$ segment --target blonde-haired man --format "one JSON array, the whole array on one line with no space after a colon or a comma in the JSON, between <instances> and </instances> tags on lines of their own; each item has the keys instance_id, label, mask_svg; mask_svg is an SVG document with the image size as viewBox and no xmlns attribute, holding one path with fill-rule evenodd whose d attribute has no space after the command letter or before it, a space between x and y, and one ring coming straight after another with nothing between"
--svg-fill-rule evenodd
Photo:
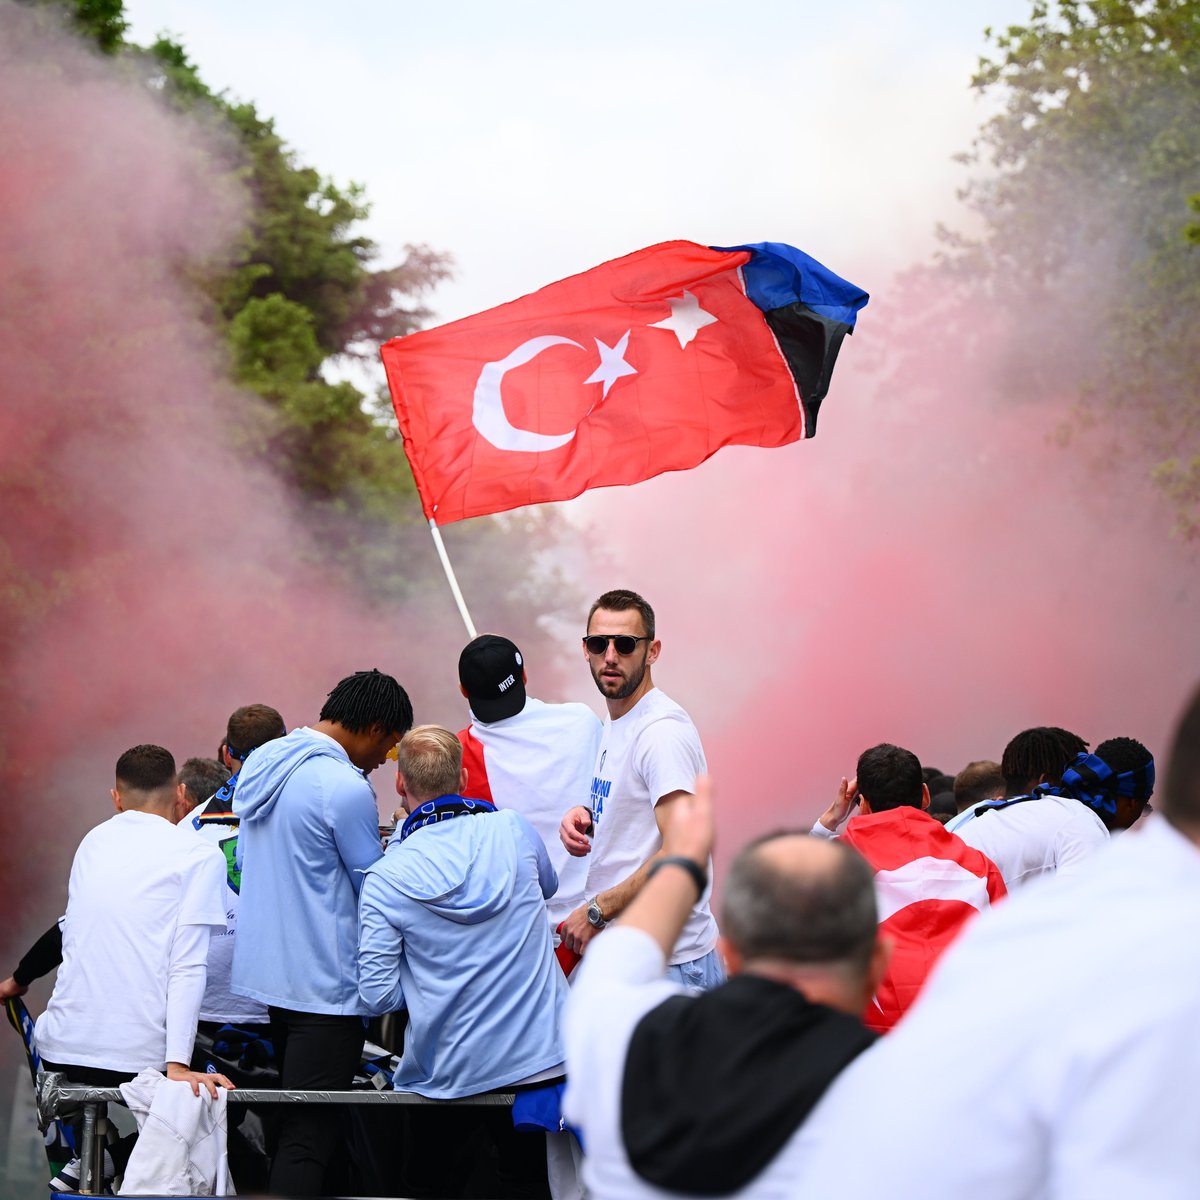
<instances>
[{"instance_id":1,"label":"blonde-haired man","mask_svg":"<svg viewBox=\"0 0 1200 1200\"><path fill-rule=\"evenodd\" d=\"M561 1022L567 986L555 958L544 902L557 888L557 877L540 837L522 815L463 795L470 788L457 735L434 725L411 729L399 743L397 785L403 822L384 857L365 871L359 910L359 992L373 1014L408 1008L409 1025L394 1087L441 1100L561 1076L564 1054Z\"/></svg>"}]
</instances>

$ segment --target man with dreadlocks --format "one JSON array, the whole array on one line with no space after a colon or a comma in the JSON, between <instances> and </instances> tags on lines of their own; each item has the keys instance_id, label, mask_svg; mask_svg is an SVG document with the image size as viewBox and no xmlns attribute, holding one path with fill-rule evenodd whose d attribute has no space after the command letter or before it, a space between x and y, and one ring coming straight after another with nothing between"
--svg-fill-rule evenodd
<instances>
[{"instance_id":1,"label":"man with dreadlocks","mask_svg":"<svg viewBox=\"0 0 1200 1200\"><path fill-rule=\"evenodd\" d=\"M1154 785L1154 761L1146 747L1132 738L1114 738L1100 744L1092 755L1082 750L1070 761L1058 783L1046 782L1034 787L1030 795L984 803L971 810L971 819L953 829L967 844L979 850L997 865L1010 892L1042 874L1075 875L1082 864L1106 844L1112 831L1130 828L1146 810Z\"/></svg>"},{"instance_id":2,"label":"man with dreadlocks","mask_svg":"<svg viewBox=\"0 0 1200 1200\"><path fill-rule=\"evenodd\" d=\"M329 693L317 723L262 745L246 760L238 779L232 810L240 820L238 852L242 867L238 936L234 952L231 990L268 1005L284 1088L337 1090L349 1088L364 1045L364 1007L357 989L357 899L364 871L381 856L375 793L366 779L413 724L409 696L396 680L373 669L347 676ZM322 1195L327 1166L339 1137L340 1125L321 1110L299 1105L280 1122L280 1137L271 1172L270 1191L287 1196Z\"/></svg>"},{"instance_id":3,"label":"man with dreadlocks","mask_svg":"<svg viewBox=\"0 0 1200 1200\"><path fill-rule=\"evenodd\" d=\"M1035 727L1023 731L1012 738L1004 750L999 770L1003 783L1002 791L992 796L980 796L961 808L958 814L947 823L947 829L953 833L976 817L976 811L995 798L1010 800L1030 796L1037 787L1046 784L1060 784L1064 768L1080 753L1087 751L1088 744L1076 734L1058 727Z\"/></svg>"}]
</instances>

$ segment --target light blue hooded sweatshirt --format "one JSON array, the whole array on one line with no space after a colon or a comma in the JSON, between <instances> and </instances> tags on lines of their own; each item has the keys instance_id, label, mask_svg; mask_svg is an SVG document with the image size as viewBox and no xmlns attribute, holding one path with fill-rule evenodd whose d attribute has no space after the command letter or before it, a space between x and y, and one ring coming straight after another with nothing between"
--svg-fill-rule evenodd
<instances>
[{"instance_id":1,"label":"light blue hooded sweatshirt","mask_svg":"<svg viewBox=\"0 0 1200 1200\"><path fill-rule=\"evenodd\" d=\"M562 1015L568 988L554 952L544 901L557 890L558 879L541 839L526 819L510 809L482 815L464 815L417 829L402 842L394 840L384 858L366 871L360 899L359 987L372 1014L408 1008L410 1022L394 1087L434 1098L454 1098L497 1089L564 1062Z\"/></svg>"},{"instance_id":2,"label":"light blue hooded sweatshirt","mask_svg":"<svg viewBox=\"0 0 1200 1200\"><path fill-rule=\"evenodd\" d=\"M363 871L382 856L374 790L337 741L304 726L251 752L242 769L234 797L234 812L240 818L239 853L243 868L231 990L270 1005L308 1013L358 1015L366 1012L357 989L357 895Z\"/></svg>"}]
</instances>

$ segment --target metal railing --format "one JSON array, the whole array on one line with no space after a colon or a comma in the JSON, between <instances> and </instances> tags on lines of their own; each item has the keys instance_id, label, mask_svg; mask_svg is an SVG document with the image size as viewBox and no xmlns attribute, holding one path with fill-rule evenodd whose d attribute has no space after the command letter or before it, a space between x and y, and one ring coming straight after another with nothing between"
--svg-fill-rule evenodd
<instances>
[{"instance_id":1,"label":"metal railing","mask_svg":"<svg viewBox=\"0 0 1200 1200\"><path fill-rule=\"evenodd\" d=\"M102 1182L104 1139L99 1136L103 1106L110 1102L125 1104L119 1087L106 1088L68 1083L61 1073L42 1072L38 1074L37 1101L39 1125L44 1131L51 1121L77 1106L82 1107L83 1118L78 1152L81 1163L79 1193L85 1195L97 1194ZM345 1091L323 1091L238 1088L228 1092L228 1103L261 1105L306 1103L363 1106L426 1105L447 1106L512 1107L514 1092L489 1092L457 1099L432 1099L410 1092L368 1089Z\"/></svg>"}]
</instances>

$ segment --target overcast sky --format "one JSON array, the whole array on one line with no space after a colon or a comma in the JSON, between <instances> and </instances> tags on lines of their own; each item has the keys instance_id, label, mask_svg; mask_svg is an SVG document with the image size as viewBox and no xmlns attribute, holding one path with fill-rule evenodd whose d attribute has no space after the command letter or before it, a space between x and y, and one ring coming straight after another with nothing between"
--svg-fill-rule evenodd
<instances>
[{"instance_id":1,"label":"overcast sky","mask_svg":"<svg viewBox=\"0 0 1200 1200\"><path fill-rule=\"evenodd\" d=\"M339 5L232 0L126 0L131 39L145 43L164 30L180 39L210 85L257 104L304 161L340 183L363 182L374 209L368 228L390 264L410 241L452 253L457 276L432 297L439 320L458 318L641 246L680 236L711 245L775 239L798 245L873 292L894 270L928 254L934 222L956 217L955 190L965 178L951 156L965 148L988 109L969 92L968 81L984 45L983 28L1025 20L1029 0L925 0L919 5L863 0L841 3L618 0L587 6L560 0L423 4L354 0Z\"/></svg>"}]
</instances>

